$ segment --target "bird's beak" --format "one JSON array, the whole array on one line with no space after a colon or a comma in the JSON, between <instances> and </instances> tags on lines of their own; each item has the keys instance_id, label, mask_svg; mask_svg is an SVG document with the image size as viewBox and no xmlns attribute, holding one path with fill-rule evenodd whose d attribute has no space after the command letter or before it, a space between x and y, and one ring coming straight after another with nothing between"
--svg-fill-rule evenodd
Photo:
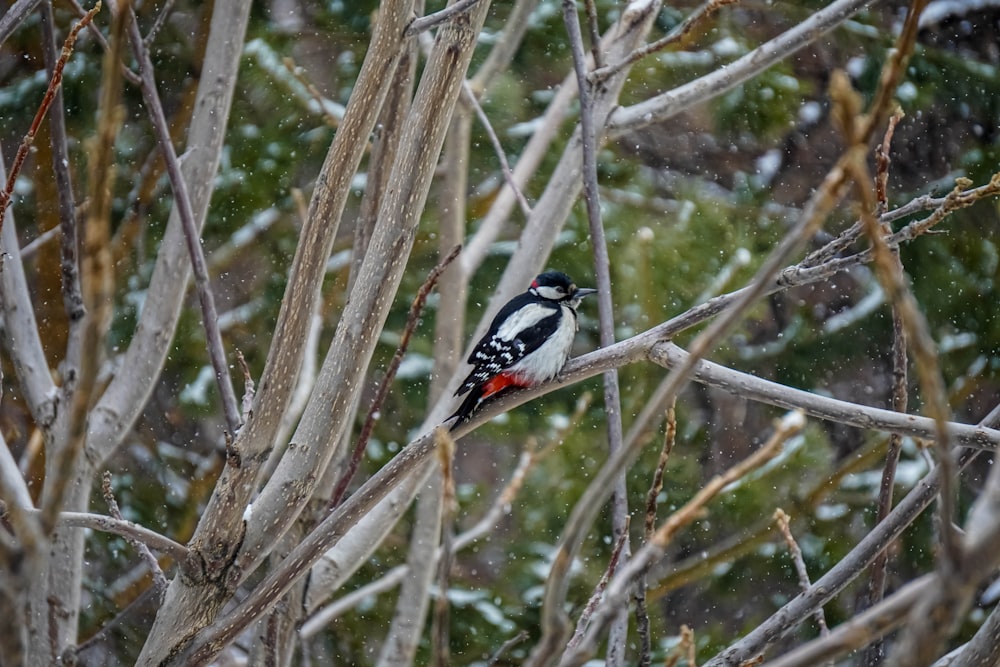
<instances>
[{"instance_id":1,"label":"bird's beak","mask_svg":"<svg viewBox=\"0 0 1000 667\"><path fill-rule=\"evenodd\" d=\"M575 293L574 297L580 298L584 297L588 295L597 293L598 291L597 289L589 288L578 288Z\"/></svg>"}]
</instances>

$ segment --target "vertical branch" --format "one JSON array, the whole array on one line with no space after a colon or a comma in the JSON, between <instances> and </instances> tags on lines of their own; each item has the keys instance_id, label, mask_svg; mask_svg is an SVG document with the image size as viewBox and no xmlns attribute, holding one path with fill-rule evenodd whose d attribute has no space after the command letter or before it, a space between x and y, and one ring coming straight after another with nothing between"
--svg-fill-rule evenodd
<instances>
[{"instance_id":1,"label":"vertical branch","mask_svg":"<svg viewBox=\"0 0 1000 667\"><path fill-rule=\"evenodd\" d=\"M365 255L377 220L378 211L389 186L389 179L398 151L404 123L411 105L417 58L417 47L415 40L403 47L391 73L392 81L375 121L364 194L355 226L352 250L352 261L348 284L348 293L352 290Z\"/></svg>"},{"instance_id":2,"label":"vertical branch","mask_svg":"<svg viewBox=\"0 0 1000 667\"><path fill-rule=\"evenodd\" d=\"M115 14L112 24L109 50L104 56L98 116L98 130L90 145L92 160L88 166L91 179L88 185L89 204L82 243L81 280L83 303L87 314L81 330L80 341L81 354L78 381L70 404L66 441L54 451L53 461L48 464L42 506L42 523L46 533L54 529L78 456L84 445L87 427L87 413L94 399L99 368L104 358L104 338L111 324L113 299L112 266L110 247L111 192L115 178L114 157L115 140L122 121L122 110L119 104L122 86L119 70L124 32L123 18Z\"/></svg>"},{"instance_id":3,"label":"vertical branch","mask_svg":"<svg viewBox=\"0 0 1000 667\"><path fill-rule=\"evenodd\" d=\"M593 66L595 70L602 68L604 64L603 54L601 50L601 43L598 18L598 12L595 0L585 0L585 10L587 19L588 35L591 48L591 56L593 60Z\"/></svg>"},{"instance_id":4,"label":"vertical branch","mask_svg":"<svg viewBox=\"0 0 1000 667\"><path fill-rule=\"evenodd\" d=\"M650 487L647 493L644 527L644 543L649 543L655 531L657 515L658 496L662 489L664 473L676 439L676 419L675 402L667 408L665 434L659 458ZM639 660L640 667L648 667L651 663L651 642L646 594L647 588L647 577L644 571L637 580L635 592L637 633L640 641Z\"/></svg>"},{"instance_id":5,"label":"vertical branch","mask_svg":"<svg viewBox=\"0 0 1000 667\"><path fill-rule=\"evenodd\" d=\"M614 318L608 253L601 212L597 177L596 136L592 90L588 81L581 31L574 0L563 0L563 14L571 47L580 100L580 129L582 146L583 186L594 260L598 297L601 347L607 347L614 344ZM621 405L617 370L613 369L603 374L605 415L607 419L608 448L610 457L622 449ZM627 534L628 514L626 479L623 469L615 480L612 501L612 529L616 540ZM622 665L624 658L628 625L627 609L622 609L609 639L607 665ZM621 556L623 564L628 562L631 548L625 536ZM592 34L595 62L599 66L600 41ZM592 32L596 32L595 10L588 4Z\"/></svg>"},{"instance_id":6,"label":"vertical branch","mask_svg":"<svg viewBox=\"0 0 1000 667\"><path fill-rule=\"evenodd\" d=\"M451 120L444 146L441 164L442 174L438 207L438 253L443 256L448 249L462 242L465 236L470 143L472 120L469 106L460 101ZM464 274L459 263L446 270L440 290L440 298L435 320L433 356L433 371L428 399L432 406L445 393L448 383L462 359L468 277Z\"/></svg>"},{"instance_id":7,"label":"vertical branch","mask_svg":"<svg viewBox=\"0 0 1000 667\"><path fill-rule=\"evenodd\" d=\"M61 85L63 69L73 50L77 36L82 29L92 22L93 17L102 8L99 0L94 7L85 14L75 25L67 37L60 56L53 67L49 83L41 103L38 108L27 133L22 140L11 166L4 188L0 192L0 229L2 229L4 214L11 201L17 177L32 145L36 134L49 108L54 100L56 91Z\"/></svg>"},{"instance_id":8,"label":"vertical branch","mask_svg":"<svg viewBox=\"0 0 1000 667\"><path fill-rule=\"evenodd\" d=\"M893 337L892 346L892 372L893 382L891 400L891 409L905 414L908 403L907 342L905 327L899 309L893 305L892 312ZM888 448L880 482L879 495L875 523L881 522L891 512L896 471L902 444L902 435L890 433ZM898 110L891 118L882 143L876 148L876 176L875 180L877 207L877 213L880 217L888 209L887 183L890 160L889 151L894 130L902 115ZM867 608L875 606L884 596L888 555L888 547L875 558L871 566L866 601ZM874 667L883 661L885 653L882 639L878 638L864 650L863 665ZM889 249L895 271L902 273L903 269L900 259L898 246ZM886 234L891 232L890 224L882 223L882 231Z\"/></svg>"},{"instance_id":9,"label":"vertical branch","mask_svg":"<svg viewBox=\"0 0 1000 667\"><path fill-rule=\"evenodd\" d=\"M229 432L235 435L242 423L240 412L227 362L216 311L198 226L185 180L172 141L169 128L156 86L152 62L133 10L130 3L125 11L128 18L128 26L133 53L139 64L142 92L164 159L173 190L189 253L202 313L202 323L205 330L209 355L212 363Z\"/></svg>"},{"instance_id":10,"label":"vertical branch","mask_svg":"<svg viewBox=\"0 0 1000 667\"><path fill-rule=\"evenodd\" d=\"M942 566L947 570L957 568L961 557L960 545L952 523L955 511L955 465L950 452L950 437L945 426L949 412L946 394L938 363L936 345L929 331L926 320L908 285L900 263L894 259L883 234L884 230L876 217L877 204L869 185L872 181L861 151L853 151L854 159L848 162L847 167L857 184L861 202L861 217L863 228L871 243L875 272L893 305L898 311L913 350L915 364L928 411L936 424L935 444L942 469L942 483L940 507L942 550ZM855 118L847 118L859 101L843 73L832 78L831 93L844 118L842 123L856 147L863 147L860 141L864 135L854 134ZM919 12L919 8L911 8L908 24Z\"/></svg>"},{"instance_id":11,"label":"vertical branch","mask_svg":"<svg viewBox=\"0 0 1000 667\"><path fill-rule=\"evenodd\" d=\"M80 284L77 246L78 240L73 187L69 167L64 105L62 87L58 86L54 94L49 122L52 151L52 162L57 190L60 221L61 267L63 301L69 322L68 348L66 358L68 372L74 372L79 362L79 324L85 314ZM57 56L53 13L51 0L45 0L41 4L41 21L44 57L50 78L55 78L56 68L63 60Z\"/></svg>"},{"instance_id":12,"label":"vertical branch","mask_svg":"<svg viewBox=\"0 0 1000 667\"><path fill-rule=\"evenodd\" d=\"M441 506L441 545L438 566L438 593L433 612L432 633L432 664L438 667L446 667L451 664L449 645L449 613L450 605L448 597L450 573L454 558L454 521L457 504L453 471L455 447L455 441L445 429L437 429L437 452L442 480L443 494Z\"/></svg>"}]
</instances>

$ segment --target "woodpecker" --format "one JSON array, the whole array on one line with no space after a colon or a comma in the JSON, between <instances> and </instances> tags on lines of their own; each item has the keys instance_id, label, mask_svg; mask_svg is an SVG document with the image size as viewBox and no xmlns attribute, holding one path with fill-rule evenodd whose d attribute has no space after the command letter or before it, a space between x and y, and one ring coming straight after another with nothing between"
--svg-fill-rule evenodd
<instances>
[{"instance_id":1,"label":"woodpecker","mask_svg":"<svg viewBox=\"0 0 1000 667\"><path fill-rule=\"evenodd\" d=\"M468 395L450 419L457 417L452 429L465 422L483 401L509 387L530 387L554 378L568 359L577 327L577 309L583 297L598 291L590 288L578 288L566 274L556 271L549 271L536 276L527 291L515 297L500 310L487 332L475 346L467 360L474 367L454 395Z\"/></svg>"}]
</instances>

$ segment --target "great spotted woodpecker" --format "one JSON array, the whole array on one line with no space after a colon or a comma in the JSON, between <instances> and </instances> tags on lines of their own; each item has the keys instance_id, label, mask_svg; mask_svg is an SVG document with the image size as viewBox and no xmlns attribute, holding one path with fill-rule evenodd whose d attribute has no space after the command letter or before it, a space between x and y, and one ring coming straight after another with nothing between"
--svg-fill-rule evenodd
<instances>
[{"instance_id":1,"label":"great spotted woodpecker","mask_svg":"<svg viewBox=\"0 0 1000 667\"><path fill-rule=\"evenodd\" d=\"M577 310L582 298L598 290L587 288L578 288L565 273L549 271L536 276L527 291L515 297L500 310L487 332L472 350L467 362L475 366L454 394L459 396L470 393L450 419L457 417L452 429L467 420L484 400L509 387L530 387L555 377L568 359L577 327Z\"/></svg>"}]
</instances>

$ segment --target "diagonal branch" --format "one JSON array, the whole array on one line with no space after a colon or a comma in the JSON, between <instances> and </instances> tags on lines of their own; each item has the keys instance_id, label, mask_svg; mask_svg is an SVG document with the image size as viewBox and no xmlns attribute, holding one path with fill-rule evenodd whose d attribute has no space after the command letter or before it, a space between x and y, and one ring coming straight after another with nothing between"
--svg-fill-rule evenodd
<instances>
[{"instance_id":1,"label":"diagonal branch","mask_svg":"<svg viewBox=\"0 0 1000 667\"><path fill-rule=\"evenodd\" d=\"M62 51L52 70L48 86L45 93L26 134L20 144L10 168L4 187L0 192L0 229L2 229L4 214L11 200L17 178L33 143L35 137L48 110L55 98L55 94L61 84L64 67L72 53L79 32L91 22L94 16L102 8L99 0L94 7L85 14L72 28L64 43Z\"/></svg>"},{"instance_id":2,"label":"diagonal branch","mask_svg":"<svg viewBox=\"0 0 1000 667\"><path fill-rule=\"evenodd\" d=\"M627 604L629 590L633 582L663 556L666 547L680 530L689 525L699 517L708 503L727 486L760 467L781 453L784 443L799 433L805 426L806 422L801 412L791 412L775 422L774 431L766 443L748 457L710 480L686 503L669 517L653 534L650 539L635 555L629 564L615 575L584 639L579 646L564 653L560 662L560 667L580 667L594 654L603 631L617 607ZM530 664L544 664L536 661Z\"/></svg>"},{"instance_id":3,"label":"diagonal branch","mask_svg":"<svg viewBox=\"0 0 1000 667\"><path fill-rule=\"evenodd\" d=\"M816 40L874 2L874 0L838 0L813 13L809 18L729 64L693 81L634 105L616 109L609 118L608 131L612 137L666 120L699 103L717 96L737 86Z\"/></svg>"},{"instance_id":4,"label":"diagonal branch","mask_svg":"<svg viewBox=\"0 0 1000 667\"><path fill-rule=\"evenodd\" d=\"M202 312L202 323L228 429L231 434L236 434L242 423L218 323L218 317L199 231L188 189L172 141L169 128L156 86L153 65L131 4L127 7L128 17L128 27L133 54L139 63L142 93L163 155L183 229L195 280L195 286Z\"/></svg>"}]
</instances>

